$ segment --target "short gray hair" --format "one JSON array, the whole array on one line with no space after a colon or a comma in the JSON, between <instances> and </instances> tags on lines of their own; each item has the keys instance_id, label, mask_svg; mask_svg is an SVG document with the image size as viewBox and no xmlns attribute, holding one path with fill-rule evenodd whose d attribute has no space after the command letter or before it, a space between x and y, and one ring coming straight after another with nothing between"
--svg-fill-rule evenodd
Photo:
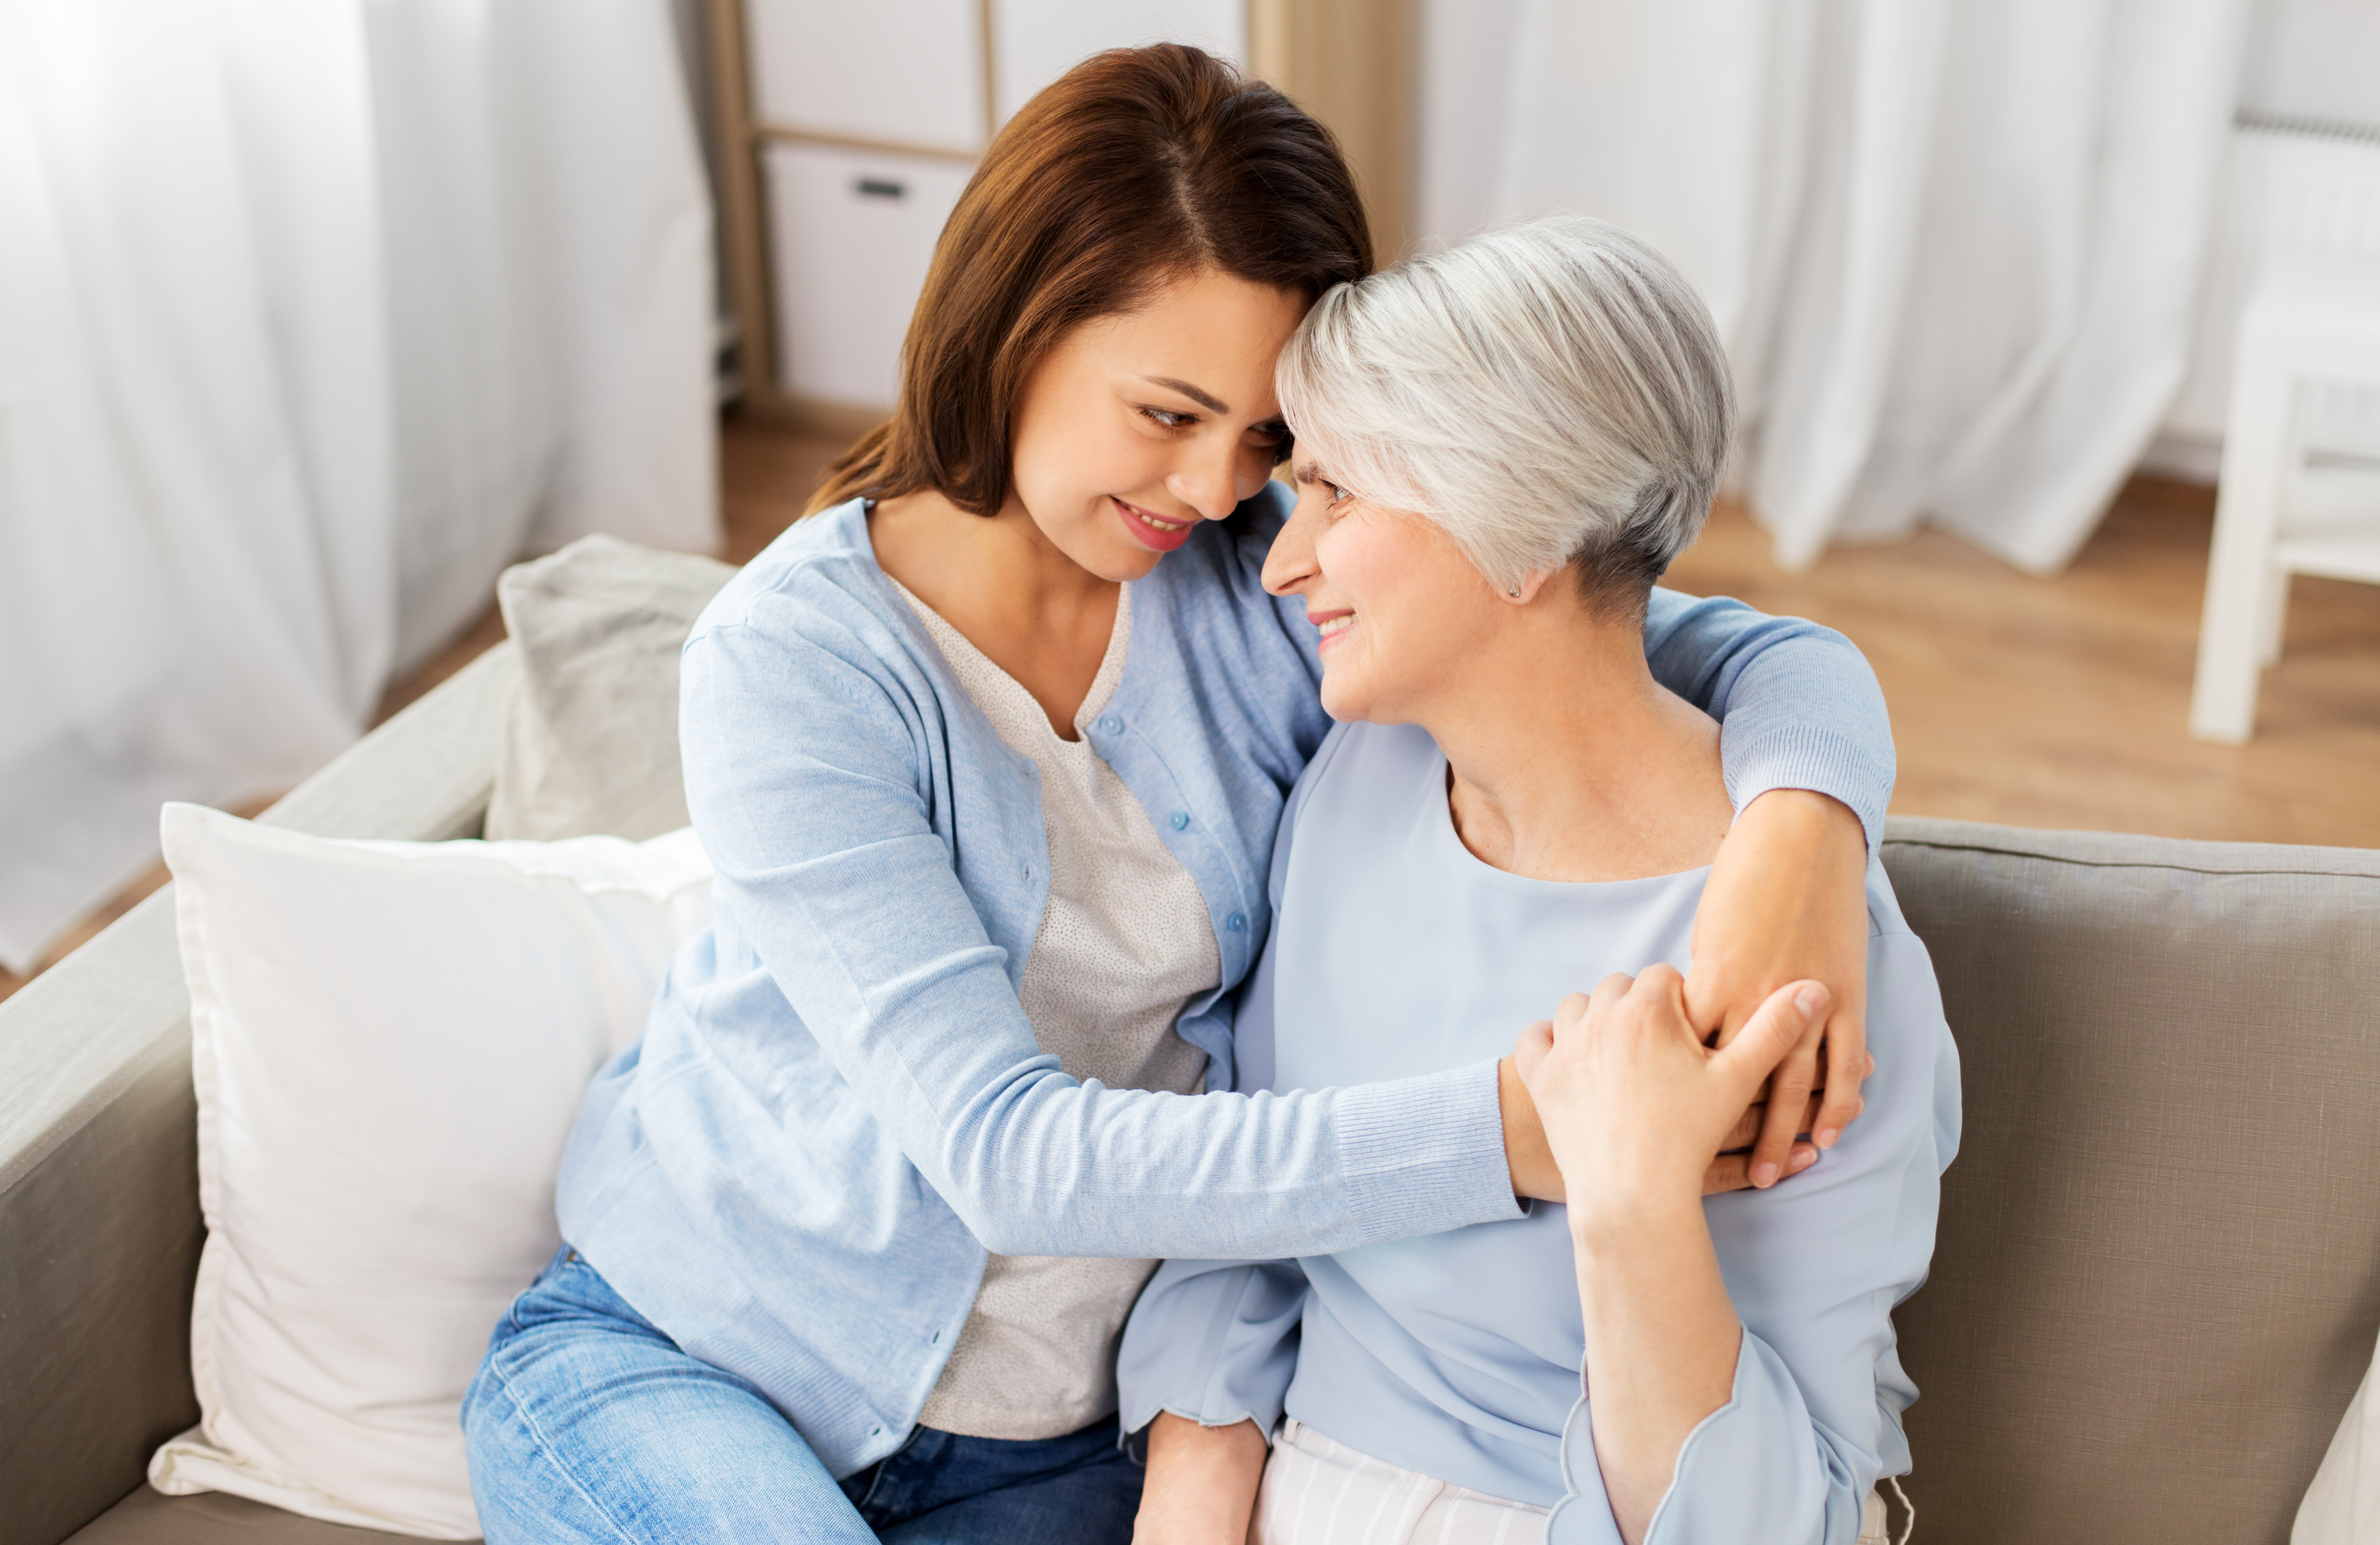
<instances>
[{"instance_id":1,"label":"short gray hair","mask_svg":"<svg viewBox=\"0 0 2380 1545\"><path fill-rule=\"evenodd\" d=\"M1490 582L1506 590L1540 571L1573 563L1591 599L1638 612L1652 584L1697 535L1724 468L1734 418L1729 368L1712 317L1682 274L1651 245L1612 225L1579 217L1554 217L1490 232L1327 292L1306 315L1278 363L1278 393L1292 431L1330 459L1334 481L1378 504L1415 512L1441 526Z\"/></svg>"}]
</instances>

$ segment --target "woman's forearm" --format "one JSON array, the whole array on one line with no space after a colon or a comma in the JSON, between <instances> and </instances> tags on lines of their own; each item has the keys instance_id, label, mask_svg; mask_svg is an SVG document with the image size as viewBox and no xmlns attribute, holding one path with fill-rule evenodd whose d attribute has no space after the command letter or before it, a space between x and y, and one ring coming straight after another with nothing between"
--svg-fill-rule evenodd
<instances>
[{"instance_id":1,"label":"woman's forearm","mask_svg":"<svg viewBox=\"0 0 2380 1545\"><path fill-rule=\"evenodd\" d=\"M1253 1420L1213 1429L1169 1412L1159 1415L1149 1431L1146 1477L1134 1537L1136 1545L1242 1545L1247 1535L1269 1445Z\"/></svg>"},{"instance_id":2,"label":"woman's forearm","mask_svg":"<svg viewBox=\"0 0 2380 1545\"><path fill-rule=\"evenodd\" d=\"M1870 927L1865 885L1869 852L1859 821L1848 808L1826 795L1779 788L1760 797L1736 819L1714 866L1696 917L1686 996L1689 1014L1698 1028L1730 1037L1777 986L1798 978L1817 979L1828 987L1833 1009L1778 1068L1771 1088L1770 1114L1753 1156L1753 1183L1765 1186L1789 1174L1797 1134L1807 1131L1820 1149L1830 1148L1861 1110L1859 1089L1867 1068L1864 1030L1866 960ZM1794 1125L1813 1088L1825 1089L1821 1109L1807 1128Z\"/></svg>"},{"instance_id":3,"label":"woman's forearm","mask_svg":"<svg viewBox=\"0 0 2380 1545\"><path fill-rule=\"evenodd\" d=\"M1721 1275L1701 1206L1673 1204L1607 1214L1573 1207L1571 1221L1585 1335L1585 1381L1597 1464L1616 1523L1628 1545L1640 1545L1675 1474L1681 1450L1694 1429L1730 1400L1743 1332Z\"/></svg>"}]
</instances>

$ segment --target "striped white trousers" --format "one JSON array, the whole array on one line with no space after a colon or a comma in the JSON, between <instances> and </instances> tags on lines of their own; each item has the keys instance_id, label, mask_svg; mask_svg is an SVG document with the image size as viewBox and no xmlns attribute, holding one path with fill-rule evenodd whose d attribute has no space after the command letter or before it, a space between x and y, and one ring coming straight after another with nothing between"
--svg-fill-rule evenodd
<instances>
[{"instance_id":1,"label":"striped white trousers","mask_svg":"<svg viewBox=\"0 0 2380 1545\"><path fill-rule=\"evenodd\" d=\"M1548 1510L1457 1487L1362 1454L1290 1417L1275 1439L1261 1481L1249 1545L1540 1545ZM1883 1500L1873 1490L1866 1500L1859 1545L1890 1545Z\"/></svg>"},{"instance_id":2,"label":"striped white trousers","mask_svg":"<svg viewBox=\"0 0 2380 1545\"><path fill-rule=\"evenodd\" d=\"M1429 1478L1359 1453L1290 1417L1276 1438L1262 1478L1250 1545L1541 1545L1548 1509L1487 1495Z\"/></svg>"}]
</instances>

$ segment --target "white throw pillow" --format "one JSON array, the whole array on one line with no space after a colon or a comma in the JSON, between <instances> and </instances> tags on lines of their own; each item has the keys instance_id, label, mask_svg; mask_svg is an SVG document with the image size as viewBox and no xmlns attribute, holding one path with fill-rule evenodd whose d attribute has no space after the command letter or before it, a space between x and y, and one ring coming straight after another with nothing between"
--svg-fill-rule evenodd
<instances>
[{"instance_id":1,"label":"white throw pillow","mask_svg":"<svg viewBox=\"0 0 2380 1545\"><path fill-rule=\"evenodd\" d=\"M333 1522L461 1539L480 1533L468 1485L458 1405L498 1317L558 1246L552 1195L559 1155L590 1074L639 1033L671 954L710 918L710 864L688 830L640 844L598 836L551 844L355 842L310 837L178 803L164 807L163 832L191 1000L201 1205L209 1232L196 1284L191 1356L202 1421L154 1454L150 1480L169 1494L222 1490Z\"/></svg>"}]
</instances>

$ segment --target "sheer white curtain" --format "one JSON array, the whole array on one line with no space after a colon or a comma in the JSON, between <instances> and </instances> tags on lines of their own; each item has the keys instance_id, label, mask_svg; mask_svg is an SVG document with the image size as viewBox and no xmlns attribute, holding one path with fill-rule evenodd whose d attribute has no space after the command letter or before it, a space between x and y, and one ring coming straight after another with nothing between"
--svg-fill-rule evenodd
<instances>
[{"instance_id":1,"label":"sheer white curtain","mask_svg":"<svg viewBox=\"0 0 2380 1545\"><path fill-rule=\"evenodd\" d=\"M429 652L486 602L494 571L513 556L600 529L663 547L714 546L710 215L665 0L0 0L0 964L22 968L59 930L150 861L160 800L233 801L287 786L355 737L392 672Z\"/></svg>"},{"instance_id":2,"label":"sheer white curtain","mask_svg":"<svg viewBox=\"0 0 2380 1545\"><path fill-rule=\"evenodd\" d=\"M1439 237L1449 217L1520 218L1560 208L1597 214L1633 228L1670 252L1703 289L1729 341L1746 413L1737 480L1789 567L1812 564L1831 540L1887 537L1931 518L2021 567L2049 572L2068 563L2148 442L2185 375L2195 301L2237 91L2248 0L1433 0L1425 23L1469 52L1469 76L1426 98L1424 211L1471 158L1488 200L1439 197ZM1466 97L1502 126L1494 142L1459 143ZM1432 132L1450 138L1433 164Z\"/></svg>"}]
</instances>

